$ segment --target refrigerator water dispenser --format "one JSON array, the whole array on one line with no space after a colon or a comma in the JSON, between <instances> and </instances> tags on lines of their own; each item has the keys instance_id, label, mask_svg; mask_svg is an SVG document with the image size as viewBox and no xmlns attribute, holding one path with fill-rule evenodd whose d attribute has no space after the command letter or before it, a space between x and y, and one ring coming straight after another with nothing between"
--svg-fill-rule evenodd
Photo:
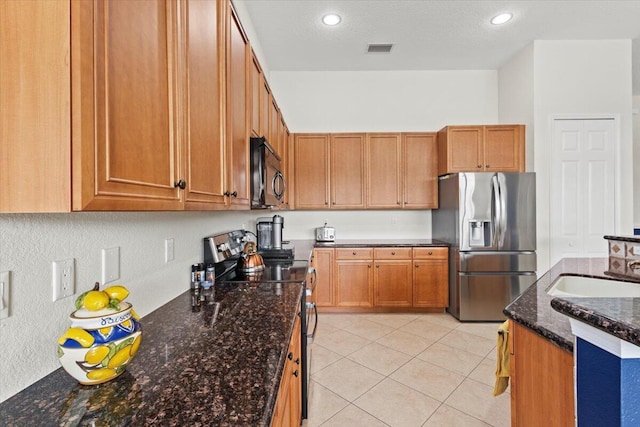
<instances>
[{"instance_id":1,"label":"refrigerator water dispenser","mask_svg":"<svg viewBox=\"0 0 640 427\"><path fill-rule=\"evenodd\" d=\"M492 235L491 228L491 221L485 220L474 220L469 220L469 228L470 226L469 235L469 243L470 247L486 247L491 246L491 239Z\"/></svg>"}]
</instances>

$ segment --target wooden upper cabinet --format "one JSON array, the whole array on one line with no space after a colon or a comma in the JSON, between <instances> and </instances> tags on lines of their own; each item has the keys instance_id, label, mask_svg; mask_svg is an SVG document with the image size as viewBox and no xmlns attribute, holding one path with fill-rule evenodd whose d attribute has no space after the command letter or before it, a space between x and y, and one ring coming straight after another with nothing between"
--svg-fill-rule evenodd
<instances>
[{"instance_id":1,"label":"wooden upper cabinet","mask_svg":"<svg viewBox=\"0 0 640 427\"><path fill-rule=\"evenodd\" d=\"M71 122L69 106L71 102L70 79L70 18L68 2L2 1L0 5L0 120L0 212L68 212L71 208Z\"/></svg>"},{"instance_id":2,"label":"wooden upper cabinet","mask_svg":"<svg viewBox=\"0 0 640 427\"><path fill-rule=\"evenodd\" d=\"M261 106L260 102L261 88L263 84L263 73L259 62L252 48L251 50L251 72L250 76L251 80L251 96L252 100L251 105L251 135L257 137L262 136L262 132L260 124L261 122Z\"/></svg>"},{"instance_id":3,"label":"wooden upper cabinet","mask_svg":"<svg viewBox=\"0 0 640 427\"><path fill-rule=\"evenodd\" d=\"M330 189L331 195L330 204L330 208L343 209L364 208L365 204L365 134L332 134L330 137Z\"/></svg>"},{"instance_id":4,"label":"wooden upper cabinet","mask_svg":"<svg viewBox=\"0 0 640 427\"><path fill-rule=\"evenodd\" d=\"M524 133L524 125L493 125L489 126L448 126L438 132L438 175L459 172L479 172L483 171L502 172L524 172L525 168L524 152L525 148Z\"/></svg>"},{"instance_id":5,"label":"wooden upper cabinet","mask_svg":"<svg viewBox=\"0 0 640 427\"><path fill-rule=\"evenodd\" d=\"M294 205L296 209L328 209L329 203L329 134L295 134L293 143L294 175L295 190L294 199Z\"/></svg>"},{"instance_id":6,"label":"wooden upper cabinet","mask_svg":"<svg viewBox=\"0 0 640 427\"><path fill-rule=\"evenodd\" d=\"M152 1L142 2L72 2L72 72L73 210L108 210L181 209L183 191L173 185L184 179L179 163L178 136L176 53L177 37L175 28L176 2Z\"/></svg>"},{"instance_id":7,"label":"wooden upper cabinet","mask_svg":"<svg viewBox=\"0 0 640 427\"><path fill-rule=\"evenodd\" d=\"M484 126L484 165L485 171L516 172L525 172L525 132L524 125L502 125L498 126Z\"/></svg>"},{"instance_id":8,"label":"wooden upper cabinet","mask_svg":"<svg viewBox=\"0 0 640 427\"><path fill-rule=\"evenodd\" d=\"M222 80L224 59L222 55L223 51L220 46L224 39L222 20L224 16L223 2L213 2L198 0L180 3L186 10L186 15L187 86L187 115L185 164L186 172L186 188L185 199L187 208L200 208L202 203L215 203L224 208L226 201L224 196L226 177L225 179L224 137L222 125L223 98L219 82Z\"/></svg>"},{"instance_id":9,"label":"wooden upper cabinet","mask_svg":"<svg viewBox=\"0 0 640 427\"><path fill-rule=\"evenodd\" d=\"M278 156L282 157L281 131L282 123L280 112L275 100L272 94L271 94L269 102L269 110L268 112L269 124L267 136L267 139L269 143L278 155Z\"/></svg>"},{"instance_id":10,"label":"wooden upper cabinet","mask_svg":"<svg viewBox=\"0 0 640 427\"><path fill-rule=\"evenodd\" d=\"M269 136L269 113L271 106L271 91L263 73L262 75L260 89L260 102L259 121L260 131L259 136L265 136L268 140Z\"/></svg>"},{"instance_id":11,"label":"wooden upper cabinet","mask_svg":"<svg viewBox=\"0 0 640 427\"><path fill-rule=\"evenodd\" d=\"M366 149L367 161L367 187L368 191L367 204L367 208L377 209L381 208L386 209L391 208L400 209L402 204L401 165L401 135L398 133L371 133L367 135L367 145Z\"/></svg>"},{"instance_id":12,"label":"wooden upper cabinet","mask_svg":"<svg viewBox=\"0 0 640 427\"><path fill-rule=\"evenodd\" d=\"M251 68L251 60L249 43L233 7L229 7L228 19L227 62L227 95L226 99L227 127L227 163L229 167L228 174L227 191L230 195L229 199L231 204L249 209L249 150L251 93L249 72Z\"/></svg>"},{"instance_id":13,"label":"wooden upper cabinet","mask_svg":"<svg viewBox=\"0 0 640 427\"><path fill-rule=\"evenodd\" d=\"M435 133L402 133L402 151L403 161L402 166L403 178L403 209L434 209L438 207L437 141Z\"/></svg>"}]
</instances>

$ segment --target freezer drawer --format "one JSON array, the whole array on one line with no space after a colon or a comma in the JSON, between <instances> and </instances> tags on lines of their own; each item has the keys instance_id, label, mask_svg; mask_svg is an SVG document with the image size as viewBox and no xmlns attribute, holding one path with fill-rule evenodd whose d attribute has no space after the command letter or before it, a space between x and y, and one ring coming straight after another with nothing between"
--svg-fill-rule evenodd
<instances>
[{"instance_id":1,"label":"freezer drawer","mask_svg":"<svg viewBox=\"0 0 640 427\"><path fill-rule=\"evenodd\" d=\"M535 252L506 252L508 251L494 252L459 252L458 265L455 271L466 272L535 272L537 260Z\"/></svg>"},{"instance_id":2,"label":"freezer drawer","mask_svg":"<svg viewBox=\"0 0 640 427\"><path fill-rule=\"evenodd\" d=\"M449 312L461 321L503 321L505 317L502 310L525 290L536 281L536 273L508 274L469 274L459 273L456 285L451 287Z\"/></svg>"}]
</instances>

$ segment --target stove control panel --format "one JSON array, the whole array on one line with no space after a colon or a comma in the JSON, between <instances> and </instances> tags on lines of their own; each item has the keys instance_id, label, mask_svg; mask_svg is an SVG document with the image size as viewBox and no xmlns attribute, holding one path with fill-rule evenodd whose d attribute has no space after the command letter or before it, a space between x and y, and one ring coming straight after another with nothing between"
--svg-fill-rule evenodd
<instances>
[{"instance_id":1,"label":"stove control panel","mask_svg":"<svg viewBox=\"0 0 640 427\"><path fill-rule=\"evenodd\" d=\"M205 264L221 262L238 255L243 251L244 245L249 239L245 230L235 230L230 232L215 235L204 238L204 260Z\"/></svg>"}]
</instances>

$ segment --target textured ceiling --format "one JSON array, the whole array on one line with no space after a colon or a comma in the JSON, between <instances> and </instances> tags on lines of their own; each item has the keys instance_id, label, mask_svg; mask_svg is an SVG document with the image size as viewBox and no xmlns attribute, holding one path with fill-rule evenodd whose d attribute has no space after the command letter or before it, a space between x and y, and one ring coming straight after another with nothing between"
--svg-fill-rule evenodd
<instances>
[{"instance_id":1,"label":"textured ceiling","mask_svg":"<svg viewBox=\"0 0 640 427\"><path fill-rule=\"evenodd\" d=\"M269 68L274 71L353 70L432 70L455 69L497 69L520 50L534 40L633 39L634 93L640 95L640 0L605 1L553 0L532 1L402 0L244 0ZM394 43L391 54L366 54L368 43ZM329 12L339 13L344 19L339 26L330 28L320 23L320 17ZM494 26L489 23L490 18L503 11L514 12L514 19L502 26Z\"/></svg>"}]
</instances>

